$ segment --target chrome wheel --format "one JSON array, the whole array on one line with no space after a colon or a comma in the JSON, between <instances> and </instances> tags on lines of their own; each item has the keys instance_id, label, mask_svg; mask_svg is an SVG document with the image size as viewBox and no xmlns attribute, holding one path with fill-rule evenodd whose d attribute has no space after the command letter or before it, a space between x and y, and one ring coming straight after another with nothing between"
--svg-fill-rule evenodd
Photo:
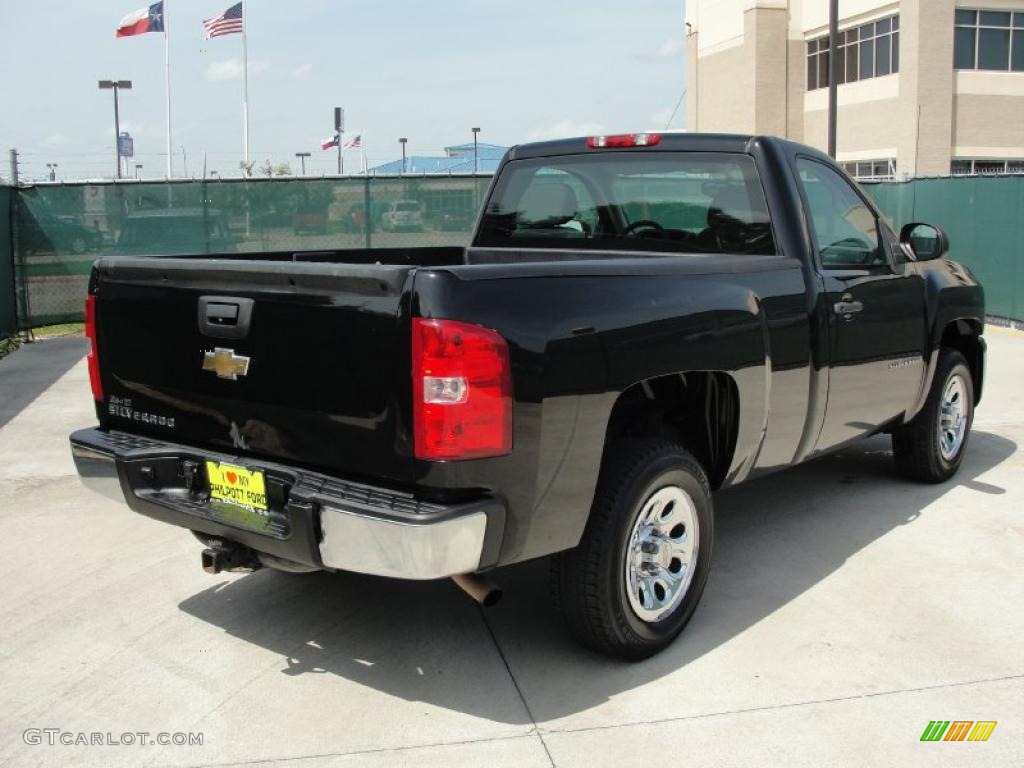
<instances>
[{"instance_id":1,"label":"chrome wheel","mask_svg":"<svg viewBox=\"0 0 1024 768\"><path fill-rule=\"evenodd\" d=\"M680 604L692 581L698 556L699 529L696 509L690 496L679 486L666 486L656 491L641 505L631 532L625 557L625 585L630 606L638 618L647 623L656 622L666 617Z\"/></svg>"},{"instance_id":2,"label":"chrome wheel","mask_svg":"<svg viewBox=\"0 0 1024 768\"><path fill-rule=\"evenodd\" d=\"M967 428L968 413L967 388L963 377L958 373L950 377L944 386L940 400L938 417L939 421L938 437L940 454L945 461L953 461L962 447Z\"/></svg>"}]
</instances>

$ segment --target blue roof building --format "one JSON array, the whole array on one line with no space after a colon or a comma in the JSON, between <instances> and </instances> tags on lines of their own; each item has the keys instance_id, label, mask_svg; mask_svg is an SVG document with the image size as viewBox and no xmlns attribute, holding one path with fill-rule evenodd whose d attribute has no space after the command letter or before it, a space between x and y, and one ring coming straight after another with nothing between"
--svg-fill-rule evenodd
<instances>
[{"instance_id":1,"label":"blue roof building","mask_svg":"<svg viewBox=\"0 0 1024 768\"><path fill-rule=\"evenodd\" d=\"M474 147L473 143L445 147L445 156L429 156L411 155L406 158L405 174L472 174L474 170ZM508 147L484 143L478 143L477 148L477 169L479 173L494 174ZM402 173L402 160L398 159L368 169L369 175L397 175Z\"/></svg>"}]
</instances>

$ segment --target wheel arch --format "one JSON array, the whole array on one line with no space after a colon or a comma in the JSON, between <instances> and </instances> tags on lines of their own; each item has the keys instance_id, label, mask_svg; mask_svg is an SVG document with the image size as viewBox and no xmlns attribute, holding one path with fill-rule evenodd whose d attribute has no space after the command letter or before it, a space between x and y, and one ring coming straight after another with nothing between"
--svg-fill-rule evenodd
<instances>
[{"instance_id":1,"label":"wheel arch","mask_svg":"<svg viewBox=\"0 0 1024 768\"><path fill-rule=\"evenodd\" d=\"M959 318L945 323L939 342L939 348L949 348L958 350L964 355L971 373L974 392L974 406L980 403L984 379L985 355L985 345L982 337L983 329L981 322L974 318Z\"/></svg>"},{"instance_id":2,"label":"wheel arch","mask_svg":"<svg viewBox=\"0 0 1024 768\"><path fill-rule=\"evenodd\" d=\"M613 404L605 434L605 451L618 440L631 437L659 437L678 442L686 447L703 467L713 490L721 487L733 473L740 431L742 407L741 389L733 375L723 371L698 370L661 375L639 381L623 390Z\"/></svg>"}]
</instances>

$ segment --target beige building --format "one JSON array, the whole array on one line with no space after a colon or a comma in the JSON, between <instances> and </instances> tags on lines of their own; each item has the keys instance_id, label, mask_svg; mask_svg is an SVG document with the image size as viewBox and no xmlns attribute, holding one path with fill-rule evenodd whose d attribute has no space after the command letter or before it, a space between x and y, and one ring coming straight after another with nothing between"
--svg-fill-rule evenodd
<instances>
[{"instance_id":1,"label":"beige building","mask_svg":"<svg viewBox=\"0 0 1024 768\"><path fill-rule=\"evenodd\" d=\"M899 178L966 173L1024 172L1024 0L840 0L837 160L858 178ZM688 130L779 134L823 149L827 147L828 83L828 0L687 0Z\"/></svg>"}]
</instances>

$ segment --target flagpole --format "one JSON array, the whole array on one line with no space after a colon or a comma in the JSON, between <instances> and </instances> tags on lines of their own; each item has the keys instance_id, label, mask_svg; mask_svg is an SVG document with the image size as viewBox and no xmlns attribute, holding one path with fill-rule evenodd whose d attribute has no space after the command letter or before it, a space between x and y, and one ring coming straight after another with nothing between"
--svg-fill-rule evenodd
<instances>
[{"instance_id":1,"label":"flagpole","mask_svg":"<svg viewBox=\"0 0 1024 768\"><path fill-rule=\"evenodd\" d=\"M249 127L248 104L248 75L247 52L247 15L245 11L243 2L242 13L243 20L242 29L243 69L243 136L244 158L247 175L250 160L249 149Z\"/></svg>"},{"instance_id":2,"label":"flagpole","mask_svg":"<svg viewBox=\"0 0 1024 768\"><path fill-rule=\"evenodd\" d=\"M163 7L163 23L165 35L165 83L166 105L166 171L168 179L172 178L172 140L171 117L171 97L169 27L167 13L168 0L164 0Z\"/></svg>"}]
</instances>

